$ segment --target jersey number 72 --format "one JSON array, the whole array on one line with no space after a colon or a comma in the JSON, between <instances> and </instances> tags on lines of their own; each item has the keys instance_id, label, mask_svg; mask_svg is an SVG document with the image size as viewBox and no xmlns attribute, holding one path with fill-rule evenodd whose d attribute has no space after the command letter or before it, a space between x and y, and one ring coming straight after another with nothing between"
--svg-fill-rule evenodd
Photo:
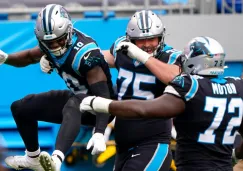
<instances>
[{"instance_id":1,"label":"jersey number 72","mask_svg":"<svg viewBox=\"0 0 243 171\"><path fill-rule=\"evenodd\" d=\"M227 124L227 126L222 139L222 144L227 144L229 145L234 143L236 132L233 133L232 131L234 127L239 127L241 123L243 114L243 100L240 98L231 98L227 106L227 98L220 98L206 97L204 111L209 112L213 112L213 108L217 108L214 118L211 124L205 132L199 134L198 142L211 144L215 143L215 140L216 136L214 132L222 123L225 114L228 115L233 114L235 113L235 109L238 108L239 114L238 112L238 116L234 117L231 118Z\"/></svg>"}]
</instances>

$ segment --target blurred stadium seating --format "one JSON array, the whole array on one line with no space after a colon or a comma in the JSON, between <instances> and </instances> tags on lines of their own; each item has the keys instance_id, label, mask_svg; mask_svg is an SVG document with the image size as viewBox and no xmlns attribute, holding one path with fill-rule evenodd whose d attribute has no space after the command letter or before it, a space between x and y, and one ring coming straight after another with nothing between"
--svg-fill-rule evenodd
<instances>
[{"instance_id":1,"label":"blurred stadium seating","mask_svg":"<svg viewBox=\"0 0 243 171\"><path fill-rule=\"evenodd\" d=\"M38 12L42 7L49 3L57 3L63 5L70 12L73 17L80 18L88 18L109 17L120 16L124 17L125 16L129 16L133 13L138 10L145 9L152 9L158 12L165 10L160 14L169 13L194 13L196 10L195 4L195 0L174 0L170 1L166 0L130 0L132 1L126 0L73 0L72 2L68 2L64 0L56 0L52 1L46 0L41 1L33 0L17 1L19 0L2 0L0 3L0 20L12 19L16 20L17 19L35 19Z\"/></svg>"},{"instance_id":2,"label":"blurred stadium seating","mask_svg":"<svg viewBox=\"0 0 243 171\"><path fill-rule=\"evenodd\" d=\"M9 19L13 20L36 19L38 11L44 6L49 3L57 3L62 5L66 7L71 14L73 18L101 18L120 17L129 16L133 13L138 10L145 9L149 9L154 10L158 14L204 14L227 13L242 13L242 0L181 0L73 0L69 2L65 0L52 0L54 1L46 0L39 1L37 0L27 0L23 1L13 0L0 0L0 20L5 20Z\"/></svg>"},{"instance_id":3,"label":"blurred stadium seating","mask_svg":"<svg viewBox=\"0 0 243 171\"><path fill-rule=\"evenodd\" d=\"M1 0L0 4L1 8L7 8L11 7L15 4L22 4L26 6L27 7L42 7L50 3L55 3L60 4L64 6L68 4L69 3L65 0L51 0L53 1L48 0L44 0L40 1L36 0L25 0L21 2L22 1L16 0ZM109 5L114 6L118 5L122 3L123 4L127 3L128 4L141 5L145 4L143 0L108 0ZM74 3L78 3L82 5L83 6L102 6L103 0L73 0L70 2ZM188 3L188 0L150 0L149 4L150 3L152 5L169 4L180 3L184 4Z\"/></svg>"}]
</instances>

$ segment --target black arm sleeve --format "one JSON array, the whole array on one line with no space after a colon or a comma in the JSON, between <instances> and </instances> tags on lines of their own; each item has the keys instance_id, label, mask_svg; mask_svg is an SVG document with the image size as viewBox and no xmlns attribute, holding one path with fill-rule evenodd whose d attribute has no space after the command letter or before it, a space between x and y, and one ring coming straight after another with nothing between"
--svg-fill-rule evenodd
<instances>
[{"instance_id":1,"label":"black arm sleeve","mask_svg":"<svg viewBox=\"0 0 243 171\"><path fill-rule=\"evenodd\" d=\"M110 95L108 86L106 81L103 81L95 83L89 86L91 90L93 95L102 97L106 98L110 98ZM95 133L100 133L104 134L106 128L109 121L109 115L104 113L97 113L96 116L96 122Z\"/></svg>"}]
</instances>

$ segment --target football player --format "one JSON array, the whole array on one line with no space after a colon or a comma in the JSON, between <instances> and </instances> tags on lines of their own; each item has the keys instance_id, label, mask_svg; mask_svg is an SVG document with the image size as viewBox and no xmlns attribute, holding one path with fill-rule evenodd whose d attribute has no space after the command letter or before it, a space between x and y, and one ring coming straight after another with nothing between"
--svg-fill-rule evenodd
<instances>
[{"instance_id":1,"label":"football player","mask_svg":"<svg viewBox=\"0 0 243 171\"><path fill-rule=\"evenodd\" d=\"M126 35L117 39L108 51L103 51L106 60L111 67L115 67L118 71L117 88L118 96L118 100L136 99L145 100L153 99L162 95L167 83L172 80L175 76L179 74L179 67L177 66L180 62L179 57L181 52L174 49L163 41L166 34L164 25L161 20L156 14L149 10L143 10L135 13L131 18L127 26ZM115 139L117 146L117 151L114 170L116 171L141 170L169 170L172 157L169 149L169 145L171 136L171 126L172 121L169 119L152 119L150 120L141 118L131 120L123 118L117 118L115 124ZM129 42L138 48L142 51L151 55L155 59L167 64L171 64L167 79L162 82L155 77L145 66L142 62L130 58L127 53L123 53L123 51L115 51L120 43L127 43Z\"/></svg>"},{"instance_id":2,"label":"football player","mask_svg":"<svg viewBox=\"0 0 243 171\"><path fill-rule=\"evenodd\" d=\"M82 124L95 126L95 132L89 142L89 147L94 146L92 154L103 152L106 148L104 137L103 135L109 119L109 115L103 114L95 116L87 112L81 113L79 109L79 104L86 94L95 95L110 98L113 93L111 77L108 64L106 63L98 45L93 39L73 27L71 19L67 11L61 5L55 4L50 4L41 10L38 16L35 27L35 33L39 46L31 49L11 54L7 54L2 51L0 53L0 62L17 67L21 67L40 62L46 66L46 72L50 72L54 68L66 84L69 90L51 91L38 94L32 94L25 97L12 103L11 110L21 136L26 146L26 156L11 156L5 159L6 164L17 170L27 168L38 171L51 170L59 171L65 154L71 146L79 132L81 123ZM55 146L55 150L51 157L48 153L44 152L40 154L40 148L38 142L38 121L42 121L61 124L58 134Z\"/></svg>"}]
</instances>

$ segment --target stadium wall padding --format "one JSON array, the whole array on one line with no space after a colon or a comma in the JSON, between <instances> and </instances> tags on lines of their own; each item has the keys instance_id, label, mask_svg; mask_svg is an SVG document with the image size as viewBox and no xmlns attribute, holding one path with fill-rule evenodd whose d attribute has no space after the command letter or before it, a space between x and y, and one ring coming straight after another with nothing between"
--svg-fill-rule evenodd
<instances>
[{"instance_id":1,"label":"stadium wall padding","mask_svg":"<svg viewBox=\"0 0 243 171\"><path fill-rule=\"evenodd\" d=\"M1 80L0 89L1 91L0 106L9 106L11 103L13 101L23 97L28 94L33 93L38 93L54 89L66 89L65 85L61 78L55 73L49 74L44 74L40 69L39 64L35 64L24 68L16 68L11 66L5 65L0 66ZM37 46L37 41L34 34L34 21L4 21L0 23L0 49L8 53L11 53L30 48ZM116 18L107 20L97 19L74 20L74 27L80 30L94 38L102 49L109 49L111 45L119 36L123 36L125 34L126 26L128 22L128 18L114 19ZM242 63L228 62L227 64L229 68L226 71L226 75L240 76L242 69ZM117 76L117 72L115 69L111 69L113 77L113 81L114 83ZM166 39L170 39L170 35ZM185 40L185 44L186 42L189 40Z\"/></svg>"}]
</instances>

